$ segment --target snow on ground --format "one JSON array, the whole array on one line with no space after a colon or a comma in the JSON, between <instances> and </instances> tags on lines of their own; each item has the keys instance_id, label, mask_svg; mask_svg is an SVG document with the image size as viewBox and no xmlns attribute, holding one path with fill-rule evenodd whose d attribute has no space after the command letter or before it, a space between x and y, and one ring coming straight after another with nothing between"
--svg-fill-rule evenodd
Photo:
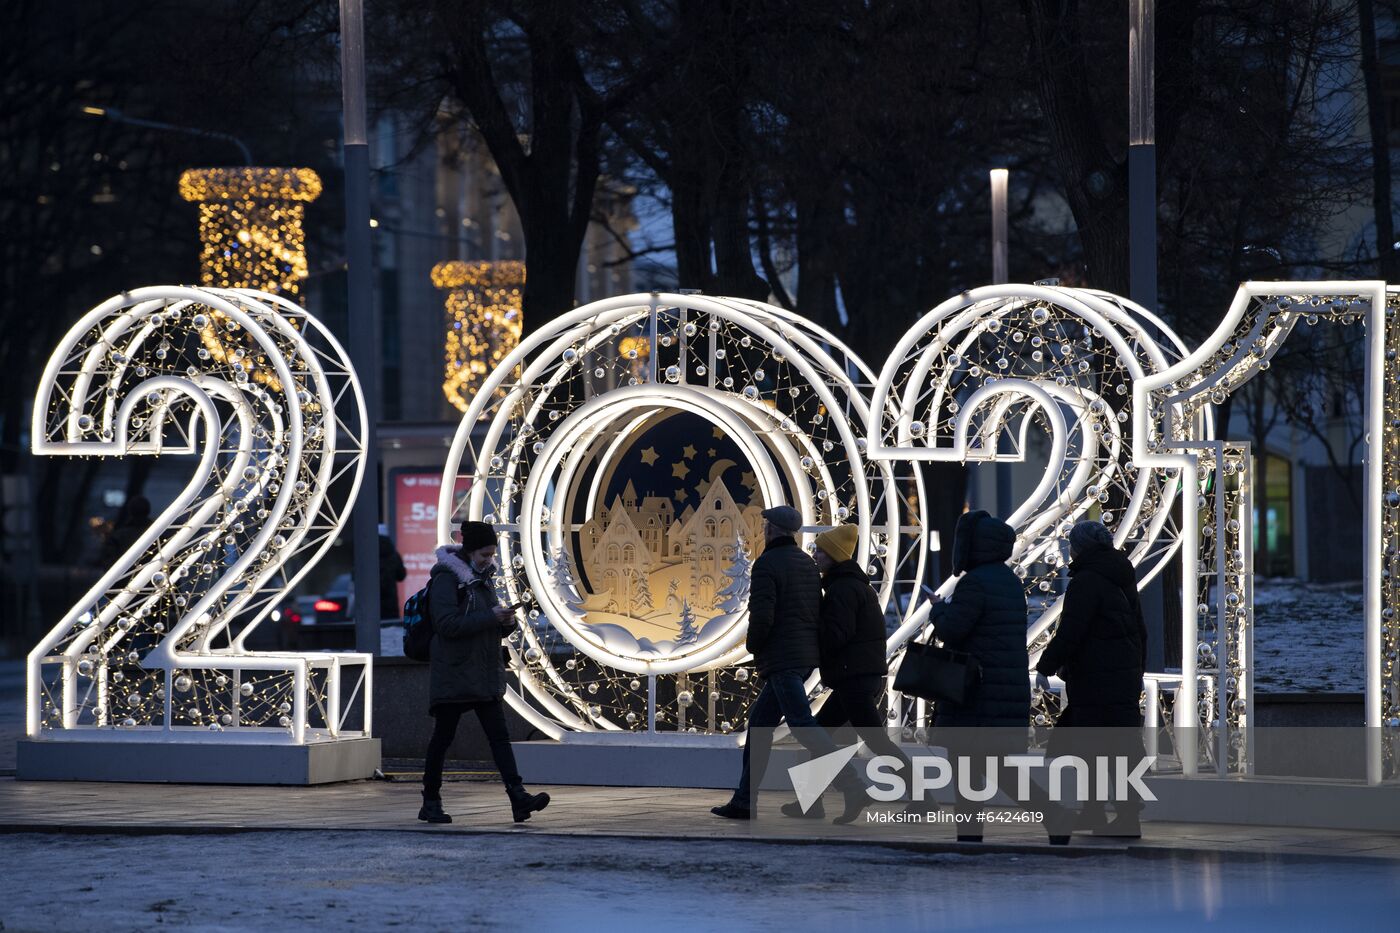
<instances>
[{"instance_id":1,"label":"snow on ground","mask_svg":"<svg viewBox=\"0 0 1400 933\"><path fill-rule=\"evenodd\" d=\"M328 929L501 930L554 931L858 930L862 931L1036 929L1175 931L1206 920L1237 931L1326 929L1342 920L1347 930L1391 930L1400 902L1400 866L1393 863L1228 861L1105 856L926 855L874 848L532 836L524 835L441 836L413 833L262 833L204 836L9 835L1 838L7 893L0 905L0 929L12 931Z\"/></svg>"},{"instance_id":2,"label":"snow on ground","mask_svg":"<svg viewBox=\"0 0 1400 933\"><path fill-rule=\"evenodd\" d=\"M1360 583L1333 585L1306 584L1294 579L1255 579L1255 612L1254 635L1255 663L1254 684L1259 693L1299 692L1361 692L1364 688L1364 601Z\"/></svg>"}]
</instances>

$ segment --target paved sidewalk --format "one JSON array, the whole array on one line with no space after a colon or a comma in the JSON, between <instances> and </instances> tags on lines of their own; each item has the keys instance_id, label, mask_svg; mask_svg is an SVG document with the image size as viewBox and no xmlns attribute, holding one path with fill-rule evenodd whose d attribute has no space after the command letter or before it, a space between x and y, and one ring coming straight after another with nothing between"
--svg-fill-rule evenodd
<instances>
[{"instance_id":1,"label":"paved sidewalk","mask_svg":"<svg viewBox=\"0 0 1400 933\"><path fill-rule=\"evenodd\" d=\"M764 804L763 818L753 823L728 822L708 814L709 807L723 801L725 794L687 789L547 787L554 800L548 809L522 825L513 825L500 783L450 783L444 789L445 806L455 819L450 826L430 826L415 820L420 795L414 784L376 781L314 787L256 787L26 782L0 778L0 833L33 832L202 833L297 830L340 831L375 830L453 834L518 833L545 835L895 846L925 852L1033 852L1071 857L1115 852L1150 857L1189 855L1284 858L1348 857L1400 861L1400 834L1181 823L1147 823L1143 840L1109 840L1077 835L1069 847L1050 847L1039 827L1012 823L987 825L984 844L957 844L952 824L836 826L786 818L777 813L778 795ZM836 798L827 798L828 813L840 806Z\"/></svg>"},{"instance_id":2,"label":"paved sidewalk","mask_svg":"<svg viewBox=\"0 0 1400 933\"><path fill-rule=\"evenodd\" d=\"M16 766L16 742L24 735L25 703L24 687L25 681L24 661L17 659L0 659L0 773L12 774Z\"/></svg>"}]
</instances>

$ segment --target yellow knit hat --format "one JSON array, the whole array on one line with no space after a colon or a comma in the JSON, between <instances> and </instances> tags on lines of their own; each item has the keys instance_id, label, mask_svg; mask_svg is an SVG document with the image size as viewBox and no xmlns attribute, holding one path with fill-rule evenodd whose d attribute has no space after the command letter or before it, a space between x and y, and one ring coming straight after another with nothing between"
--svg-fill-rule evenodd
<instances>
[{"instance_id":1,"label":"yellow knit hat","mask_svg":"<svg viewBox=\"0 0 1400 933\"><path fill-rule=\"evenodd\" d=\"M858 540L858 527L851 524L844 524L824 532L817 536L815 544L837 562L843 562L853 558Z\"/></svg>"}]
</instances>

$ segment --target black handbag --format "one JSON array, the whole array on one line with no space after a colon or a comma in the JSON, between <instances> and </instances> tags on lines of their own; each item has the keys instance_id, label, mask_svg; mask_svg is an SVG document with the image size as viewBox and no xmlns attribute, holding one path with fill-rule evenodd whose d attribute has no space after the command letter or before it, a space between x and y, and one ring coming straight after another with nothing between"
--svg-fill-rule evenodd
<instances>
[{"instance_id":1,"label":"black handbag","mask_svg":"<svg viewBox=\"0 0 1400 933\"><path fill-rule=\"evenodd\" d=\"M931 644L908 642L905 648L905 654L895 677L894 689L898 692L928 700L964 704L981 680L981 665L972 655Z\"/></svg>"}]
</instances>

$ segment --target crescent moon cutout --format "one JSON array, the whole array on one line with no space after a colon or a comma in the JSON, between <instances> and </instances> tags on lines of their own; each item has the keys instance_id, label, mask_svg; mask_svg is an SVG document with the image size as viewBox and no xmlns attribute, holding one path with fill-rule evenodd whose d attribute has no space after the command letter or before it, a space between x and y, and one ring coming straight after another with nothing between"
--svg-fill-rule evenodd
<instances>
[{"instance_id":1,"label":"crescent moon cutout","mask_svg":"<svg viewBox=\"0 0 1400 933\"><path fill-rule=\"evenodd\" d=\"M728 459L719 459L712 466L708 477L711 482L718 480L728 468L737 466L736 460Z\"/></svg>"}]
</instances>

